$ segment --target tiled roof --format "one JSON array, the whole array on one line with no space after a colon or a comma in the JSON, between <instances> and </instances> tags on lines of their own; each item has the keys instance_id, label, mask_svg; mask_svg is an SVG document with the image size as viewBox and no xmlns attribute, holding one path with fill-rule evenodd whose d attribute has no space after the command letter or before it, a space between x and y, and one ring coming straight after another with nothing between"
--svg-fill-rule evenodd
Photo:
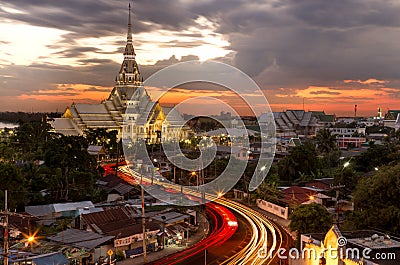
<instances>
[{"instance_id":1,"label":"tiled roof","mask_svg":"<svg viewBox=\"0 0 400 265\"><path fill-rule=\"evenodd\" d=\"M305 202L310 200L310 196L312 195L316 195L318 193L316 192L306 188L295 186L291 186L280 191L282 192L284 196L283 201L289 204L299 205Z\"/></svg>"}]
</instances>

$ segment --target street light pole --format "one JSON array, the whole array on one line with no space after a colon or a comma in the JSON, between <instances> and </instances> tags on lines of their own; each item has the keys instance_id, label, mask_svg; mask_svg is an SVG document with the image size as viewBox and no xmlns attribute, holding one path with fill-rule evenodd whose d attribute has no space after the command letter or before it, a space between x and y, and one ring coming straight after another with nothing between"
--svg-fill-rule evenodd
<instances>
[{"instance_id":1,"label":"street light pole","mask_svg":"<svg viewBox=\"0 0 400 265\"><path fill-rule=\"evenodd\" d=\"M8 192L9 191L5 190L5 221L4 238L4 265L8 265L9 264L8 255L9 246L8 237L9 236L8 233L9 220L8 215L8 207L7 203L8 199Z\"/></svg>"}]
</instances>

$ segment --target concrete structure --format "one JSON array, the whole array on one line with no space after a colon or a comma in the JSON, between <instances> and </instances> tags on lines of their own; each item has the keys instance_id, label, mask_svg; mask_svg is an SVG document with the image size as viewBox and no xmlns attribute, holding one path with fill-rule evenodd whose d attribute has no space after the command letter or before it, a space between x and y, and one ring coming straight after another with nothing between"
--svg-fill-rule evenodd
<instances>
[{"instance_id":1,"label":"concrete structure","mask_svg":"<svg viewBox=\"0 0 400 265\"><path fill-rule=\"evenodd\" d=\"M267 201L259 199L257 199L257 207L265 211L275 215L286 220L288 220L289 214L289 208L287 207L283 207Z\"/></svg>"}]
</instances>

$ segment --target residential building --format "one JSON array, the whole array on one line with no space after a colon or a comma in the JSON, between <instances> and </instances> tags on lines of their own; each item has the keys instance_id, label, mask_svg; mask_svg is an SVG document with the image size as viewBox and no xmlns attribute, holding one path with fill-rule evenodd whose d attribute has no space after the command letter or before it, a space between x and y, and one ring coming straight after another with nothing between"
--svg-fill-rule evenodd
<instances>
[{"instance_id":1,"label":"residential building","mask_svg":"<svg viewBox=\"0 0 400 265\"><path fill-rule=\"evenodd\" d=\"M107 256L107 251L113 247L114 236L109 236L103 235L90 231L81 230L77 229L67 229L47 238L49 240L58 244L63 245L67 245L73 248L68 251L67 256L70 260L77 262L77 264L93 264L102 256Z\"/></svg>"},{"instance_id":2,"label":"residential building","mask_svg":"<svg viewBox=\"0 0 400 265\"><path fill-rule=\"evenodd\" d=\"M58 218L65 217L69 217L74 218L79 215L83 212L89 213L90 212L97 212L103 210L100 208L95 208L94 204L90 201L81 201L83 202L60 203L50 204L44 205L26 206L24 211L38 218L39 219L38 223L40 224L49 225L55 222Z\"/></svg>"},{"instance_id":3,"label":"residential building","mask_svg":"<svg viewBox=\"0 0 400 265\"><path fill-rule=\"evenodd\" d=\"M319 189L308 187L290 186L292 187L287 187L281 188L281 192L283 196L282 201L291 208L303 204L308 204L314 202L326 206L332 198L322 193L323 191Z\"/></svg>"},{"instance_id":4,"label":"residential building","mask_svg":"<svg viewBox=\"0 0 400 265\"><path fill-rule=\"evenodd\" d=\"M127 205L118 207L106 208L101 212L87 214L83 214L75 220L75 228L91 231L102 235L113 236L115 237L114 242L114 247L118 250L123 250L134 249L142 246L143 234L140 214L135 207ZM150 221L146 221L146 226L147 244L153 244L157 241L155 235L160 232L160 227L156 222Z\"/></svg>"}]
</instances>

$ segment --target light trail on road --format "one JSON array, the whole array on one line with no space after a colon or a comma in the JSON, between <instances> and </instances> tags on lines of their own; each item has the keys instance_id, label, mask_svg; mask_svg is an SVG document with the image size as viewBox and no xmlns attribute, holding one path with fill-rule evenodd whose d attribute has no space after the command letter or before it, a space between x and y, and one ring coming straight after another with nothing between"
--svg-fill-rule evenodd
<instances>
[{"instance_id":1,"label":"light trail on road","mask_svg":"<svg viewBox=\"0 0 400 265\"><path fill-rule=\"evenodd\" d=\"M277 254L278 253L272 251L271 256L269 250L276 250L280 248L282 244L282 235L280 229L266 217L262 214L244 205L237 202L221 198L214 201L224 206L229 208L243 216L251 226L253 230L253 234L249 243L240 251L220 264L238 265L236 264L269 264L273 261ZM267 241L269 234L272 238L272 244L267 250L268 241Z\"/></svg>"},{"instance_id":2,"label":"light trail on road","mask_svg":"<svg viewBox=\"0 0 400 265\"><path fill-rule=\"evenodd\" d=\"M236 212L245 218L252 228L252 236L248 244L238 252L221 263L229 265L250 264L254 265L263 264L270 264L276 258L278 249L282 247L283 237L280 227L271 221L263 214L249 207L234 201L222 198L216 199L215 201L216 194L205 194L206 198L224 206ZM149 177L130 170L128 166L123 166L118 170L123 174L122 179L128 179L133 177L134 181L129 181L132 183L141 181L144 185L152 185ZM153 179L154 184L160 184L166 189L174 193L182 191L182 187L177 184L169 182L161 182ZM184 192L187 197L199 201L202 195L200 192L190 189L184 189ZM272 242L268 245L268 238Z\"/></svg>"}]
</instances>

